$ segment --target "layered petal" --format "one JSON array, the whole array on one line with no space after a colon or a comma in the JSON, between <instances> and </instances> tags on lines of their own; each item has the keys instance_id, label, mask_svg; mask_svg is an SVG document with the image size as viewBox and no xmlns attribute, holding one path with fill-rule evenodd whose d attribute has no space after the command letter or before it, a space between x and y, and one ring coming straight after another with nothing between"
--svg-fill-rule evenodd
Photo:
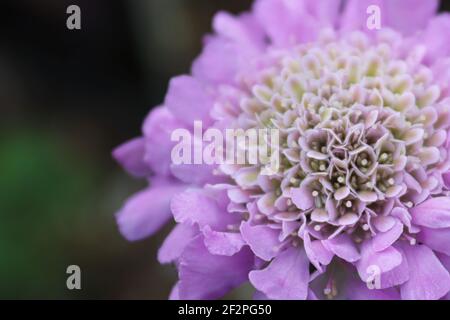
<instances>
[{"instance_id":1,"label":"layered petal","mask_svg":"<svg viewBox=\"0 0 450 320\"><path fill-rule=\"evenodd\" d=\"M403 244L402 249L408 262L410 272L409 273L409 280L400 287L401 295L402 299L409 300L433 300L440 299L450 291L450 275L430 248L423 245L410 246L409 244Z\"/></svg>"},{"instance_id":2,"label":"layered petal","mask_svg":"<svg viewBox=\"0 0 450 320\"><path fill-rule=\"evenodd\" d=\"M145 177L150 175L151 171L149 165L144 161L145 151L145 138L136 138L116 148L113 152L113 156L120 165L130 174L136 177Z\"/></svg>"},{"instance_id":3,"label":"layered petal","mask_svg":"<svg viewBox=\"0 0 450 320\"><path fill-rule=\"evenodd\" d=\"M434 16L438 9L439 1L437 0L424 1L420 0L410 0L406 1L402 0L349 0L346 4L341 20L341 30L348 31L357 29L362 30L367 30L367 20L369 16L367 9L374 4L380 8L382 28L389 27L397 30L406 35L410 35L426 27L430 19ZM413 7L416 10L408 10Z\"/></svg>"},{"instance_id":4,"label":"layered petal","mask_svg":"<svg viewBox=\"0 0 450 320\"><path fill-rule=\"evenodd\" d=\"M393 247L390 247L380 252L376 252L371 241L366 241L361 248L361 259L357 262L356 266L361 279L365 282L371 281L374 276L379 278L379 283L382 289L403 283L408 279L408 275L399 271L404 271L407 265L402 265L403 258L401 252Z\"/></svg>"},{"instance_id":5,"label":"layered petal","mask_svg":"<svg viewBox=\"0 0 450 320\"><path fill-rule=\"evenodd\" d=\"M323 241L322 242L327 249L335 254L339 257L349 262L355 262L359 260L361 256L352 239L346 234L342 234L332 239Z\"/></svg>"},{"instance_id":6,"label":"layered petal","mask_svg":"<svg viewBox=\"0 0 450 320\"><path fill-rule=\"evenodd\" d=\"M228 229L228 226L235 224L239 222L239 216L233 214L227 211L226 206L221 198L224 196L219 193L225 193L220 191L216 192L211 192L210 190L200 189L189 189L182 193L177 194L172 198L171 207L175 220L179 223L195 223L199 225L201 229L209 225L213 230L220 231L224 231Z\"/></svg>"},{"instance_id":7,"label":"layered petal","mask_svg":"<svg viewBox=\"0 0 450 320\"><path fill-rule=\"evenodd\" d=\"M313 1L309 0L294 1L288 0L259 0L255 2L253 11L261 25L269 37L272 43L278 46L284 46L311 41L317 38L318 33L321 28L332 26L335 22L339 11L340 1L336 0Z\"/></svg>"},{"instance_id":8,"label":"layered petal","mask_svg":"<svg viewBox=\"0 0 450 320\"><path fill-rule=\"evenodd\" d=\"M431 249L445 254L450 255L450 228L437 229L433 229L424 227L422 227L420 231L417 235L417 240L422 243L426 245Z\"/></svg>"},{"instance_id":9,"label":"layered petal","mask_svg":"<svg viewBox=\"0 0 450 320\"><path fill-rule=\"evenodd\" d=\"M195 121L202 121L204 125L208 125L211 123L210 112L213 106L214 101L212 96L208 91L205 85L195 78L190 76L179 76L171 80L165 102L166 106L179 121L189 127L193 127Z\"/></svg>"},{"instance_id":10,"label":"layered petal","mask_svg":"<svg viewBox=\"0 0 450 320\"><path fill-rule=\"evenodd\" d=\"M249 276L251 282L255 288L263 293L270 299L279 300L279 299L290 300L305 300L308 295L309 269L309 262L305 250L302 248L291 247L278 255L270 264L266 269L251 272Z\"/></svg>"},{"instance_id":11,"label":"layered petal","mask_svg":"<svg viewBox=\"0 0 450 320\"><path fill-rule=\"evenodd\" d=\"M170 202L172 197L183 190L185 186L178 183L174 183L162 178L156 178L152 180L152 186L146 190L139 193L130 198L116 215L117 222L119 226L120 231L124 237L131 241L136 241L147 237L158 231L171 217L170 208Z\"/></svg>"},{"instance_id":12,"label":"layered petal","mask_svg":"<svg viewBox=\"0 0 450 320\"><path fill-rule=\"evenodd\" d=\"M244 248L238 253L232 256L212 255L205 246L203 236L198 236L186 247L180 259L179 270L179 298L185 300L214 299L220 298L228 292L238 286L247 280L249 271L252 269L254 262L254 257L248 248Z\"/></svg>"},{"instance_id":13,"label":"layered petal","mask_svg":"<svg viewBox=\"0 0 450 320\"><path fill-rule=\"evenodd\" d=\"M176 261L179 259L187 245L199 234L198 228L187 223L185 224L177 224L166 238L164 242L158 252L158 261L162 264L171 263Z\"/></svg>"},{"instance_id":14,"label":"layered petal","mask_svg":"<svg viewBox=\"0 0 450 320\"><path fill-rule=\"evenodd\" d=\"M446 228L450 227L450 197L437 197L426 201L411 209L410 212L412 216L412 222L417 225L426 227L431 228Z\"/></svg>"},{"instance_id":15,"label":"layered petal","mask_svg":"<svg viewBox=\"0 0 450 320\"><path fill-rule=\"evenodd\" d=\"M240 233L222 232L213 231L208 225L203 230L204 239L205 245L211 254L216 255L232 256L240 251L247 244Z\"/></svg>"},{"instance_id":16,"label":"layered petal","mask_svg":"<svg viewBox=\"0 0 450 320\"><path fill-rule=\"evenodd\" d=\"M143 131L145 139L145 162L149 164L153 171L161 175L170 175L171 155L172 150L176 143L170 139L172 134L176 129L184 129L185 127L182 123L177 120L167 108L163 107L159 107L151 112L145 121L143 127Z\"/></svg>"},{"instance_id":17,"label":"layered petal","mask_svg":"<svg viewBox=\"0 0 450 320\"><path fill-rule=\"evenodd\" d=\"M263 225L256 226L252 226L247 222L241 225L240 229L242 236L245 241L250 247L255 254L255 255L264 260L269 261L276 256L279 252L279 231L272 229L267 226Z\"/></svg>"}]
</instances>

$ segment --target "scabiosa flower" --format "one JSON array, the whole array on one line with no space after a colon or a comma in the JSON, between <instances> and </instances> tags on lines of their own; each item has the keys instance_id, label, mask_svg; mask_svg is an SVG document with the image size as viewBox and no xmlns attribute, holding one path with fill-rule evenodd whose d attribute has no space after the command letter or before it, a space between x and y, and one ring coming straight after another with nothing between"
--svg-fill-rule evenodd
<instances>
[{"instance_id":1,"label":"scabiosa flower","mask_svg":"<svg viewBox=\"0 0 450 320\"><path fill-rule=\"evenodd\" d=\"M435 14L439 2L416 0L256 0L251 12L236 16L220 12L214 19L214 34L205 38L205 48L193 65L191 75L177 77L172 80L163 106L151 112L143 126L143 136L115 149L114 156L132 175L150 179L149 188L130 199L117 215L120 230L128 240L139 240L154 233L173 216L177 224L160 249L158 258L161 263L175 263L180 277L171 294L172 299L218 299L230 290L249 281L256 290L255 298L282 299L442 299L450 292L450 49L446 35L450 28L450 16ZM262 175L263 165L175 165L171 163L171 133L180 127L192 131L194 121L202 121L204 126L221 130L228 128L252 129L275 128L280 131L280 169L274 175ZM367 7L375 4L381 8L382 28L374 31L367 28Z\"/></svg>"}]
</instances>

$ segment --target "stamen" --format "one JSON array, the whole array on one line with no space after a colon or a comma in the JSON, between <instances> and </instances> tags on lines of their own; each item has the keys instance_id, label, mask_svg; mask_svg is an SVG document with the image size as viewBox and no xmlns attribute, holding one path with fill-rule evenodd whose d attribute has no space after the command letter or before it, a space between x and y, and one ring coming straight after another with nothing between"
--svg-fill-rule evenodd
<instances>
[{"instance_id":1,"label":"stamen","mask_svg":"<svg viewBox=\"0 0 450 320\"><path fill-rule=\"evenodd\" d=\"M351 208L353 205L353 204L350 200L348 201L347 201L345 205L346 205L347 208Z\"/></svg>"}]
</instances>

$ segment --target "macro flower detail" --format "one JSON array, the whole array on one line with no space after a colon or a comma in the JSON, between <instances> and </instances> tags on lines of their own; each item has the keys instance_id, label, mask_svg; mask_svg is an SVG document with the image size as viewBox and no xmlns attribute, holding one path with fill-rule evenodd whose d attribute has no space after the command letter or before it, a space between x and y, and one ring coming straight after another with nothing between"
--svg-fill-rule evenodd
<instances>
[{"instance_id":1,"label":"macro flower detail","mask_svg":"<svg viewBox=\"0 0 450 320\"><path fill-rule=\"evenodd\" d=\"M205 49L192 66L192 75L173 78L164 105L152 111L144 124L143 136L115 149L114 156L132 175L149 179L150 187L128 201L117 216L121 232L130 240L138 240L151 235L171 217L178 223L163 244L157 256L161 263L175 263L180 278L171 295L172 299L217 299L247 281L255 288L257 299L442 299L450 292L450 86L450 46L443 35L450 29L450 16L436 14L438 1L362 1L256 0L251 12L236 16L225 13L217 14L213 23L215 34L205 38ZM258 148L275 149L279 154L278 170L269 175L265 164L176 164L171 163L172 132L181 127L193 133L194 121L202 121L204 126L222 131L226 129L277 129L280 140L276 146L267 140ZM366 8L374 4L379 5L383 14L381 30L368 30ZM413 2L416 8L412 13L409 7Z\"/></svg>"}]
</instances>

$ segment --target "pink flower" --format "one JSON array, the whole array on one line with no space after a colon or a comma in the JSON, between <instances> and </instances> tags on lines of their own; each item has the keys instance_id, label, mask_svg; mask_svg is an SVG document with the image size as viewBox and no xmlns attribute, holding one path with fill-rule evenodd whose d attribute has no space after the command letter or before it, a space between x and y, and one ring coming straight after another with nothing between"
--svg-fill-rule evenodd
<instances>
[{"instance_id":1,"label":"pink flower","mask_svg":"<svg viewBox=\"0 0 450 320\"><path fill-rule=\"evenodd\" d=\"M206 38L203 52L193 65L191 75L173 78L164 105L151 112L143 127L143 136L116 149L113 156L133 175L151 180L149 188L129 200L117 216L121 233L131 241L149 237L173 216L177 224L162 246L158 256L161 263L176 263L180 278L170 297L174 299L217 299L248 280L256 290L256 297L272 299L442 299L450 290L450 134L450 45L447 40L450 23L449 15L435 15L439 2L431 0L323 0L256 0L251 12L236 16L221 12L214 19L214 34ZM233 129L277 128L280 133L280 171L272 176L262 175L263 165L175 165L171 162L172 132L180 127L192 132L194 121L201 121L206 128ZM381 30L368 30L367 7L377 4L381 10Z\"/></svg>"}]
</instances>

